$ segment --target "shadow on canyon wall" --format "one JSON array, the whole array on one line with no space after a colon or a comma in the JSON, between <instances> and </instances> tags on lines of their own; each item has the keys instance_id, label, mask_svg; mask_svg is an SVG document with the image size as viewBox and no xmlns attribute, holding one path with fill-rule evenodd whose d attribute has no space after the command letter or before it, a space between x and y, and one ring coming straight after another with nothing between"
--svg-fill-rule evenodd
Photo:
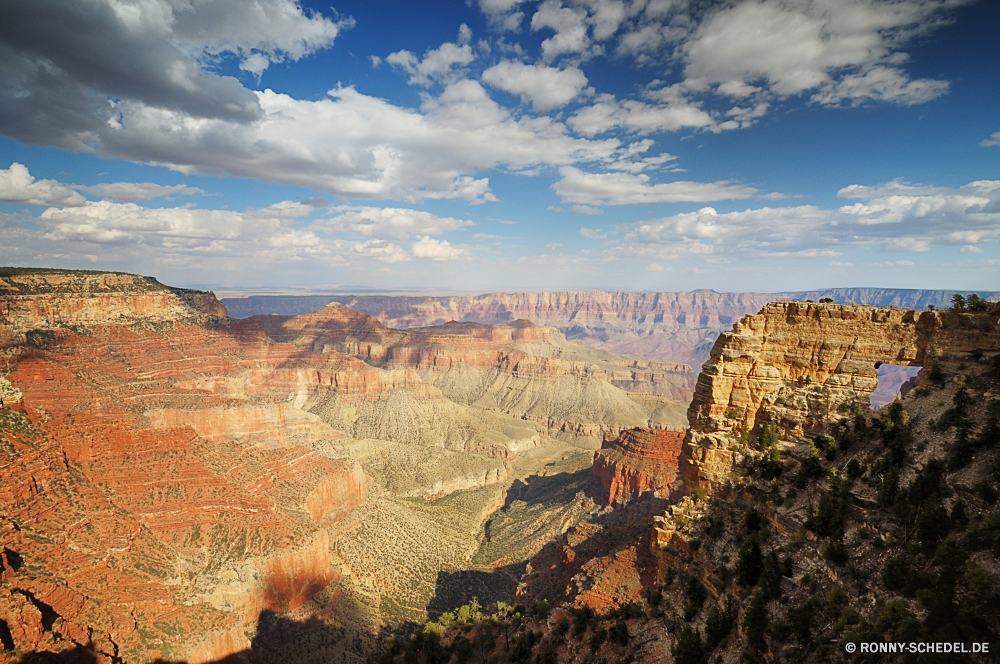
<instances>
[{"instance_id":1,"label":"shadow on canyon wall","mask_svg":"<svg viewBox=\"0 0 1000 664\"><path fill-rule=\"evenodd\" d=\"M295 661L320 661L340 664L341 658L331 653L344 653L344 660L348 662L346 652L352 652L354 662L359 654L363 657L378 655L370 652L370 644L351 641L344 629L327 624L315 618L297 621L266 610L260 616L257 623L257 631L250 648L204 664L274 664ZM4 660L16 664L96 664L109 661L118 664L124 661L117 657L108 657L97 652L91 647L78 645L74 648L58 652L41 652L29 653L16 660ZM379 642L384 642L391 636L409 632L420 626L415 623L407 623L391 630L385 629L374 638ZM150 664L187 664L186 660L155 659ZM5 640L0 655L2 661L5 650L13 649L13 642ZM6 632L6 625L0 620L0 633ZM318 648L323 650L322 656L317 660Z\"/></svg>"}]
</instances>

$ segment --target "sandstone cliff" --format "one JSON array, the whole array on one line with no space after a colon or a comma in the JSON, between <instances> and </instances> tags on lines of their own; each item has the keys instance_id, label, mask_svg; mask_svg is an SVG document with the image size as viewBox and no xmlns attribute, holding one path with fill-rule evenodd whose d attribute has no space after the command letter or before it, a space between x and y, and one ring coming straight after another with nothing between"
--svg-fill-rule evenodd
<instances>
[{"instance_id":1,"label":"sandstone cliff","mask_svg":"<svg viewBox=\"0 0 1000 664\"><path fill-rule=\"evenodd\" d=\"M336 586L342 572L331 564L331 537L346 514L365 502L367 480L356 461L323 457L301 443L343 438L343 433L290 406L300 388L319 382L311 353L271 343L257 327L231 323L212 294L168 289L149 279L127 275L45 273L4 276L0 307L0 325L8 331L0 361L5 399L0 418L0 535L0 616L13 639L13 654L86 648L103 661L148 661L160 656L209 661L250 647L246 634L263 611L295 611L316 594Z\"/></svg>"},{"instance_id":2,"label":"sandstone cliff","mask_svg":"<svg viewBox=\"0 0 1000 664\"><path fill-rule=\"evenodd\" d=\"M682 455L682 479L691 493L725 481L729 472L745 460L737 432L743 421L751 431L766 422L775 424L786 439L819 430L843 412L866 400L877 385L877 367L882 364L925 366L932 346L940 353L1000 348L1000 325L996 314L901 310L848 305L785 302L769 304L756 315L746 317L733 326L733 330L720 336L703 368L688 413L691 426Z\"/></svg>"}]
</instances>

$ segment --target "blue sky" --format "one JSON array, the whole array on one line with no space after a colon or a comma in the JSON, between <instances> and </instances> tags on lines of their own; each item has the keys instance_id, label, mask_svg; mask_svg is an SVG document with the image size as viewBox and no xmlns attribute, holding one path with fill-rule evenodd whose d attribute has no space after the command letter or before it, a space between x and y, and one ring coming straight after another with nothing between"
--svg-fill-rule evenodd
<instances>
[{"instance_id":1,"label":"blue sky","mask_svg":"<svg viewBox=\"0 0 1000 664\"><path fill-rule=\"evenodd\" d=\"M125 270L154 275L171 284L234 287L366 287L463 291L571 289L777 291L839 286L998 289L1000 267L1000 4L973 0L542 0L477 0L430 3L312 3L281 0L12 0L0 6L0 264Z\"/></svg>"}]
</instances>

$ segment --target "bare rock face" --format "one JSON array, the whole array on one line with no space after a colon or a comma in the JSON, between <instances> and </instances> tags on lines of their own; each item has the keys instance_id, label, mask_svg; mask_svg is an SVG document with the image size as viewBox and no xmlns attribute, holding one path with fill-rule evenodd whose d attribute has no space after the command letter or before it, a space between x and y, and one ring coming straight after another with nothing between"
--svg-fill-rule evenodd
<instances>
[{"instance_id":1,"label":"bare rock face","mask_svg":"<svg viewBox=\"0 0 1000 664\"><path fill-rule=\"evenodd\" d=\"M746 316L718 339L699 377L688 415L691 428L683 444L681 474L688 491L712 491L713 486L725 481L732 469L745 461L737 433L743 420L751 430L766 422L776 425L785 439L793 439L818 429L836 416L839 405L866 400L877 385L877 367L882 364L925 366L932 347L941 353L1000 347L1000 325L997 314L972 314L947 311L907 311L850 305L779 302L766 305L758 315Z\"/></svg>"},{"instance_id":2,"label":"bare rock face","mask_svg":"<svg viewBox=\"0 0 1000 664\"><path fill-rule=\"evenodd\" d=\"M685 431L635 429L622 432L616 439L606 442L602 449L595 453L592 473L603 489L601 496L609 505L623 503L650 497L659 493L668 491L678 474L678 462Z\"/></svg>"},{"instance_id":3,"label":"bare rock face","mask_svg":"<svg viewBox=\"0 0 1000 664\"><path fill-rule=\"evenodd\" d=\"M347 459L330 459L303 444L344 437L317 417L293 408L298 395L348 382L356 392L383 386L384 381L357 377L376 370L353 358L324 358L290 345L272 343L258 327L221 318L224 310L211 294L174 291L145 278L122 275L40 274L3 278L0 299L0 327L8 331L0 361L4 402L0 419L0 612L17 653L88 648L99 661L144 662L162 657L199 661L215 660L249 648L247 633L262 611L293 612L322 591L335 606L341 570L331 562L332 539L346 514L365 503L367 481L358 463Z\"/></svg>"},{"instance_id":4,"label":"bare rock face","mask_svg":"<svg viewBox=\"0 0 1000 664\"><path fill-rule=\"evenodd\" d=\"M14 275L0 278L0 344L5 338L22 342L25 331L80 325L147 322L226 316L226 309L213 293L166 287L154 279L130 274L96 274L67 272Z\"/></svg>"}]
</instances>

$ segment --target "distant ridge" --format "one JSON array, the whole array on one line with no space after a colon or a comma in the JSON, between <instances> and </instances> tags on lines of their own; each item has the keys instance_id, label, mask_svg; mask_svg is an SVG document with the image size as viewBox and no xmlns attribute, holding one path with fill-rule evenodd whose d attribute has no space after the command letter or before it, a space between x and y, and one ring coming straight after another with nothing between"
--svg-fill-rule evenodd
<instances>
[{"instance_id":1,"label":"distant ridge","mask_svg":"<svg viewBox=\"0 0 1000 664\"><path fill-rule=\"evenodd\" d=\"M768 296L775 300L818 300L828 297L837 303L853 303L874 306L925 309L932 305L936 308L949 308L953 294L969 295L974 292L989 301L1000 301L1000 291L991 292L959 290L899 289L894 288L855 287L771 293L721 293L711 289L690 290L690 294L726 296L741 295ZM333 301L346 305L350 301L369 303L379 302L383 305L411 306L432 301L483 300L501 293L492 293L475 296L367 295L257 295L222 299L232 318L244 318L256 315L278 314L283 315L300 315L320 310ZM510 316L498 317L494 320L475 318L480 322L494 323L510 320ZM587 295L599 291L554 293L554 295ZM665 292L643 294L654 296L676 296L684 293ZM358 310L370 313L366 306ZM755 309L744 313L756 313ZM607 293L614 296L620 293Z\"/></svg>"},{"instance_id":2,"label":"distant ridge","mask_svg":"<svg viewBox=\"0 0 1000 664\"><path fill-rule=\"evenodd\" d=\"M940 309L950 308L952 297L956 293L966 296L974 292L983 298L992 301L1000 301L1000 292L941 290L873 288L855 287L781 293L791 299L816 301L828 297L837 303L852 303L872 306L914 309L926 309L930 306Z\"/></svg>"}]
</instances>

